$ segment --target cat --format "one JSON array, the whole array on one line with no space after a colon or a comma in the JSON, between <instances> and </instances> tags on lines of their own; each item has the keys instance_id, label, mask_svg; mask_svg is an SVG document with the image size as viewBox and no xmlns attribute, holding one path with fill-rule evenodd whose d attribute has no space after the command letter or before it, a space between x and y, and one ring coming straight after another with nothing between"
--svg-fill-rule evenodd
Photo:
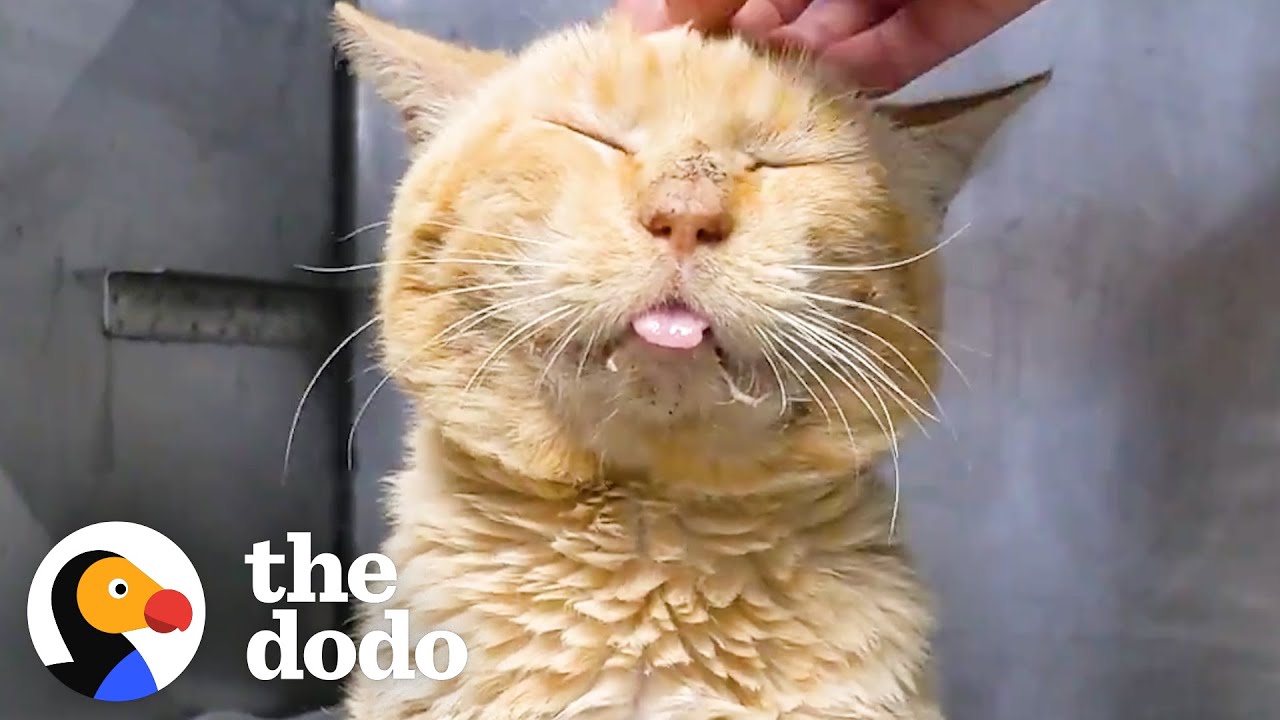
<instances>
[{"instance_id":1,"label":"cat","mask_svg":"<svg viewBox=\"0 0 1280 720\"><path fill-rule=\"evenodd\" d=\"M932 418L942 351L938 344L940 284L931 244L976 155L1005 119L1047 82L1046 75L978 95L907 105L840 92L797 57L681 28L641 35L616 15L544 36L515 55L448 44L340 4L334 12L339 44L354 70L400 111L412 158L390 211L378 296L381 360L414 409L404 468L389 480L387 553L400 572L392 599L363 609L362 632L386 629L382 609L407 608L414 632L451 629L470 647L466 669L452 681L352 679L345 706L352 720L640 720L782 719L941 720L931 648L932 603L896 531L895 487L872 478L870 466L893 452L906 424Z\"/></svg>"}]
</instances>

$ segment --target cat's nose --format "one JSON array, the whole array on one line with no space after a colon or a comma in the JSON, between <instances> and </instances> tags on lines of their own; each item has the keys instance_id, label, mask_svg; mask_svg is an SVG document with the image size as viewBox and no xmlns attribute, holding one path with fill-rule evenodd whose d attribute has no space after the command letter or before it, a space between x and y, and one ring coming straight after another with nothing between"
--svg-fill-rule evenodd
<instances>
[{"instance_id":1,"label":"cat's nose","mask_svg":"<svg viewBox=\"0 0 1280 720\"><path fill-rule=\"evenodd\" d=\"M666 242L675 254L682 257L691 254L698 246L720 243L730 234L732 222L718 190L712 183L696 180L670 180L655 187L651 201L641 212L641 224L656 238Z\"/></svg>"}]
</instances>

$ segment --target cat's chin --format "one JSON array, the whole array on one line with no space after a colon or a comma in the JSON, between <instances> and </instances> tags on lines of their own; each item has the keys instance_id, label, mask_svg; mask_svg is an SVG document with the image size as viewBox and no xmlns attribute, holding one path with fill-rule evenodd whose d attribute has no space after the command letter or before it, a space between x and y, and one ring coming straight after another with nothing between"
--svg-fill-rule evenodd
<instances>
[{"instance_id":1,"label":"cat's chin","mask_svg":"<svg viewBox=\"0 0 1280 720\"><path fill-rule=\"evenodd\" d=\"M625 334L615 342L605 360L606 370L632 380L655 384L655 389L697 394L699 386L711 383L718 376L722 363L723 355L717 344L709 338L688 347L672 347L659 345L633 332Z\"/></svg>"},{"instance_id":2,"label":"cat's chin","mask_svg":"<svg viewBox=\"0 0 1280 720\"><path fill-rule=\"evenodd\" d=\"M673 347L657 344L639 332L626 332L609 344L602 356L603 365L593 384L607 393L609 402L621 415L644 423L662 425L689 419L714 420L729 411L730 404L755 404L754 394L767 397L773 389L756 387L766 376L741 367L709 331L700 341L684 347Z\"/></svg>"}]
</instances>

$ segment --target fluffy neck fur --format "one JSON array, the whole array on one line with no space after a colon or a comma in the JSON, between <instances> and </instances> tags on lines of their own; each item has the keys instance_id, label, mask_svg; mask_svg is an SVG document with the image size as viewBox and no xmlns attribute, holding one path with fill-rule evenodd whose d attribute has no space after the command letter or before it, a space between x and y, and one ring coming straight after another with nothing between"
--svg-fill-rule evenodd
<instances>
[{"instance_id":1,"label":"fluffy neck fur","mask_svg":"<svg viewBox=\"0 0 1280 720\"><path fill-rule=\"evenodd\" d=\"M523 478L505 477L503 470L441 439L432 428L417 429L412 465L394 479L389 505L395 530L385 549L403 573L392 607L409 607L416 622L454 630L470 643L470 661L460 680L448 683L356 683L349 701L354 720L380 718L664 720L856 718L934 720L937 716L927 638L931 628L928 602L899 545L888 538L890 500L879 484L857 477L729 499L674 497L637 476L616 476L566 493L561 484L548 484L546 497L531 497Z\"/></svg>"}]
</instances>

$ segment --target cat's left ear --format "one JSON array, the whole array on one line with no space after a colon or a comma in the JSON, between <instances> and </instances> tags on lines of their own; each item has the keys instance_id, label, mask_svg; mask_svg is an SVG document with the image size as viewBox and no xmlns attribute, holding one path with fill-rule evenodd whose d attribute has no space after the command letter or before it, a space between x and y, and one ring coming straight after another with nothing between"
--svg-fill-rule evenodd
<instances>
[{"instance_id":1,"label":"cat's left ear","mask_svg":"<svg viewBox=\"0 0 1280 720\"><path fill-rule=\"evenodd\" d=\"M922 174L927 178L929 197L938 211L944 211L967 178L974 161L987 142L1013 113L1049 82L1052 73L1047 72L1011 85L980 93L915 104L898 104L883 102L875 106L875 112L885 118L913 145L925 164Z\"/></svg>"},{"instance_id":2,"label":"cat's left ear","mask_svg":"<svg viewBox=\"0 0 1280 720\"><path fill-rule=\"evenodd\" d=\"M333 17L338 46L351 63L357 75L371 83L380 95L400 111L409 139L415 143L426 140L438 131L445 116L456 101L467 95L485 79L506 65L510 59L502 53L468 48L441 41L411 30L397 26L363 12L347 2L339 2L334 6Z\"/></svg>"}]
</instances>

